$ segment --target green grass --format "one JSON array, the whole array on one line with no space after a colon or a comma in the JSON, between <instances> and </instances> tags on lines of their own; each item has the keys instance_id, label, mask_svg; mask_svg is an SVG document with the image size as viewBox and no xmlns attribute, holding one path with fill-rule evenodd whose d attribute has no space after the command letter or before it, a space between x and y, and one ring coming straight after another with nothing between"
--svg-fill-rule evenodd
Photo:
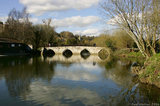
<instances>
[{"instance_id":1,"label":"green grass","mask_svg":"<svg viewBox=\"0 0 160 106\"><path fill-rule=\"evenodd\" d=\"M125 54L125 55L130 53L131 52L127 49L122 49L114 51L114 55L117 56Z\"/></svg>"},{"instance_id":2,"label":"green grass","mask_svg":"<svg viewBox=\"0 0 160 106\"><path fill-rule=\"evenodd\" d=\"M142 52L136 52L132 51L131 53L130 49L120 49L122 50L118 50L112 53L115 53L113 54L114 56L119 58L121 60L125 60L133 62L137 62L140 66L143 66L145 59L141 53Z\"/></svg>"},{"instance_id":3,"label":"green grass","mask_svg":"<svg viewBox=\"0 0 160 106\"><path fill-rule=\"evenodd\" d=\"M130 52L128 55L128 57L142 57L144 56L140 53L142 52Z\"/></svg>"},{"instance_id":4,"label":"green grass","mask_svg":"<svg viewBox=\"0 0 160 106\"><path fill-rule=\"evenodd\" d=\"M146 61L144 65L145 66L145 70L143 72L140 76L140 78L144 78L148 77L151 82L154 81L160 81L160 54L157 54L151 57L147 60Z\"/></svg>"},{"instance_id":5,"label":"green grass","mask_svg":"<svg viewBox=\"0 0 160 106\"><path fill-rule=\"evenodd\" d=\"M120 49L122 50L118 50L114 52L115 57L116 56L129 57L140 58L144 58L142 54L140 53L142 52L138 52L130 51L130 49Z\"/></svg>"}]
</instances>

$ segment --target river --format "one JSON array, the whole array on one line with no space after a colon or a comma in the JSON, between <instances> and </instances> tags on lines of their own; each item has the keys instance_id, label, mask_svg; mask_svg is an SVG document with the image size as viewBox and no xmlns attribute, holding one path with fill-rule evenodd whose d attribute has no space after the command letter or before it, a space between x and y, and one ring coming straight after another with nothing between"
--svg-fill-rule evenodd
<instances>
[{"instance_id":1,"label":"river","mask_svg":"<svg viewBox=\"0 0 160 106\"><path fill-rule=\"evenodd\" d=\"M119 106L144 104L142 105L152 104L159 105L160 101L160 89L156 88L156 87L140 83L137 79L131 72L131 61L124 61L116 59L110 57L106 59L102 60L96 55L92 55L88 57L84 58L79 55L74 55L68 58L61 55L56 55L53 57L48 58L40 57L25 57L21 56L17 57L0 57L0 106L44 106L87 106Z\"/></svg>"}]
</instances>

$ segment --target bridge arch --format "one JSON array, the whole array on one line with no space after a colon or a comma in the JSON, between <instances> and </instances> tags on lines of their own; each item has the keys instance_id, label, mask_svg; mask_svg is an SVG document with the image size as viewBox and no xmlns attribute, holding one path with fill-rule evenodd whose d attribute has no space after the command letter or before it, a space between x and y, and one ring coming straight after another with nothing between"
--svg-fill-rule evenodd
<instances>
[{"instance_id":1,"label":"bridge arch","mask_svg":"<svg viewBox=\"0 0 160 106\"><path fill-rule=\"evenodd\" d=\"M46 57L53 57L55 54L55 52L51 49L46 50L48 49L44 49L43 52L43 56Z\"/></svg>"},{"instance_id":2,"label":"bridge arch","mask_svg":"<svg viewBox=\"0 0 160 106\"><path fill-rule=\"evenodd\" d=\"M90 51L85 48L86 49L84 49L80 52L81 56L83 54L90 54Z\"/></svg>"},{"instance_id":3,"label":"bridge arch","mask_svg":"<svg viewBox=\"0 0 160 106\"><path fill-rule=\"evenodd\" d=\"M110 53L108 49L104 48L102 48L102 49L98 51L98 55L100 59L105 60L107 57L108 59L108 55L110 55Z\"/></svg>"},{"instance_id":4,"label":"bridge arch","mask_svg":"<svg viewBox=\"0 0 160 106\"><path fill-rule=\"evenodd\" d=\"M88 51L86 48L84 49L80 52L80 54L83 59L87 59L90 55L89 49Z\"/></svg>"},{"instance_id":5,"label":"bridge arch","mask_svg":"<svg viewBox=\"0 0 160 106\"><path fill-rule=\"evenodd\" d=\"M65 49L62 54L67 58L71 57L73 54L71 50L69 49Z\"/></svg>"}]
</instances>

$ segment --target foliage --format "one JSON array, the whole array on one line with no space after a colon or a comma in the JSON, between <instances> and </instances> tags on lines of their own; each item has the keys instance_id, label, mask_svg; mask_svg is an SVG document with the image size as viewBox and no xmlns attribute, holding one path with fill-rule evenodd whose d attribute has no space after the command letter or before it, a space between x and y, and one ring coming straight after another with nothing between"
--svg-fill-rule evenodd
<instances>
[{"instance_id":1,"label":"foliage","mask_svg":"<svg viewBox=\"0 0 160 106\"><path fill-rule=\"evenodd\" d=\"M112 36L114 36L114 40L116 44L115 44L117 49L130 48L136 47L134 46L134 42L132 38L123 30L116 30L115 33L114 31Z\"/></svg>"},{"instance_id":2,"label":"foliage","mask_svg":"<svg viewBox=\"0 0 160 106\"><path fill-rule=\"evenodd\" d=\"M92 37L88 36L83 35L85 36L80 36L79 41L80 39L79 45L81 45L88 46L86 45L90 46L93 46L92 40L95 38L91 36Z\"/></svg>"},{"instance_id":3,"label":"foliage","mask_svg":"<svg viewBox=\"0 0 160 106\"><path fill-rule=\"evenodd\" d=\"M130 52L128 55L128 57L133 57L140 58L144 56L140 53L142 52Z\"/></svg>"},{"instance_id":4,"label":"foliage","mask_svg":"<svg viewBox=\"0 0 160 106\"><path fill-rule=\"evenodd\" d=\"M3 37L5 37L18 40L21 42L26 43L28 40L32 35L32 31L31 27L32 25L30 21L29 23L29 15L26 11L26 9L25 7L22 11L18 11L15 9L13 9L9 12L7 22L6 20L4 32L3 35L4 33Z\"/></svg>"},{"instance_id":5,"label":"foliage","mask_svg":"<svg viewBox=\"0 0 160 106\"><path fill-rule=\"evenodd\" d=\"M114 51L116 49L115 45L115 41L112 41L114 40L110 38L106 40L106 46L112 50Z\"/></svg>"},{"instance_id":6,"label":"foliage","mask_svg":"<svg viewBox=\"0 0 160 106\"><path fill-rule=\"evenodd\" d=\"M160 54L157 54L148 59L147 60L144 65L145 67L144 72L143 70L143 74L142 72L140 76L142 78L147 78L145 77L150 78L148 79L152 82L153 81L160 81Z\"/></svg>"},{"instance_id":7,"label":"foliage","mask_svg":"<svg viewBox=\"0 0 160 106\"><path fill-rule=\"evenodd\" d=\"M101 3L101 9L105 16L110 16L111 20L109 22L113 24L126 31L128 34L134 41L142 54L147 58L153 55L154 54L156 54L156 42L160 35L160 5L158 1L159 0L103 0L105 1Z\"/></svg>"},{"instance_id":8,"label":"foliage","mask_svg":"<svg viewBox=\"0 0 160 106\"><path fill-rule=\"evenodd\" d=\"M100 36L96 37L92 40L92 43L95 43L97 47L98 46L103 47L107 47L106 42L106 40L110 38L109 34L101 34Z\"/></svg>"},{"instance_id":9,"label":"foliage","mask_svg":"<svg viewBox=\"0 0 160 106\"><path fill-rule=\"evenodd\" d=\"M144 58L140 51L137 51L137 49L133 49L127 48L129 49L125 48L127 49L122 49L115 51L113 55L116 56L130 58L134 58L137 59L135 58L142 59Z\"/></svg>"},{"instance_id":10,"label":"foliage","mask_svg":"<svg viewBox=\"0 0 160 106\"><path fill-rule=\"evenodd\" d=\"M34 36L32 36L31 40L32 46L33 44L33 49L37 50L40 46L41 48L43 44L44 46L43 38L44 40L43 36L45 35L43 27L41 25L37 25L33 27L33 30Z\"/></svg>"},{"instance_id":11,"label":"foliage","mask_svg":"<svg viewBox=\"0 0 160 106\"><path fill-rule=\"evenodd\" d=\"M78 44L78 40L77 42L76 38L69 38L71 39L67 39L67 45L71 45L76 44L74 45Z\"/></svg>"},{"instance_id":12,"label":"foliage","mask_svg":"<svg viewBox=\"0 0 160 106\"><path fill-rule=\"evenodd\" d=\"M50 17L49 19L43 20L42 20L44 24L42 25L41 26L44 33L43 38L43 46L47 46L50 41L51 44L54 40L54 36L56 33L55 32L55 28L50 25L52 20Z\"/></svg>"},{"instance_id":13,"label":"foliage","mask_svg":"<svg viewBox=\"0 0 160 106\"><path fill-rule=\"evenodd\" d=\"M0 21L0 36L2 36L3 28L3 22Z\"/></svg>"},{"instance_id":14,"label":"foliage","mask_svg":"<svg viewBox=\"0 0 160 106\"><path fill-rule=\"evenodd\" d=\"M68 31L62 31L60 34L60 38L62 42L61 45L74 45L75 44L76 45L78 41L74 35L74 34Z\"/></svg>"},{"instance_id":15,"label":"foliage","mask_svg":"<svg viewBox=\"0 0 160 106\"><path fill-rule=\"evenodd\" d=\"M118 49L131 48L135 47L134 45L134 41L132 40L130 36L128 36L128 35L125 31L121 30L115 30L113 33L109 34L101 34L100 36L96 37L92 40L92 43L94 43L98 46L105 47L107 47L114 51L114 50Z\"/></svg>"}]
</instances>

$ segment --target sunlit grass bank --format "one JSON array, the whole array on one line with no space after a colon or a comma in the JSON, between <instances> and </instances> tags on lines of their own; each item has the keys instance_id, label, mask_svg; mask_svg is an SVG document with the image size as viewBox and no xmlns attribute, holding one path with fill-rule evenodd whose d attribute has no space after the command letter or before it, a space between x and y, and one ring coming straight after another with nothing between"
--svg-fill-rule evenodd
<instances>
[{"instance_id":1,"label":"sunlit grass bank","mask_svg":"<svg viewBox=\"0 0 160 106\"><path fill-rule=\"evenodd\" d=\"M158 54L157 54L146 60L146 62L144 64L144 69L140 70L142 71L139 76L142 82L153 84L159 87L160 87L160 53Z\"/></svg>"}]
</instances>

